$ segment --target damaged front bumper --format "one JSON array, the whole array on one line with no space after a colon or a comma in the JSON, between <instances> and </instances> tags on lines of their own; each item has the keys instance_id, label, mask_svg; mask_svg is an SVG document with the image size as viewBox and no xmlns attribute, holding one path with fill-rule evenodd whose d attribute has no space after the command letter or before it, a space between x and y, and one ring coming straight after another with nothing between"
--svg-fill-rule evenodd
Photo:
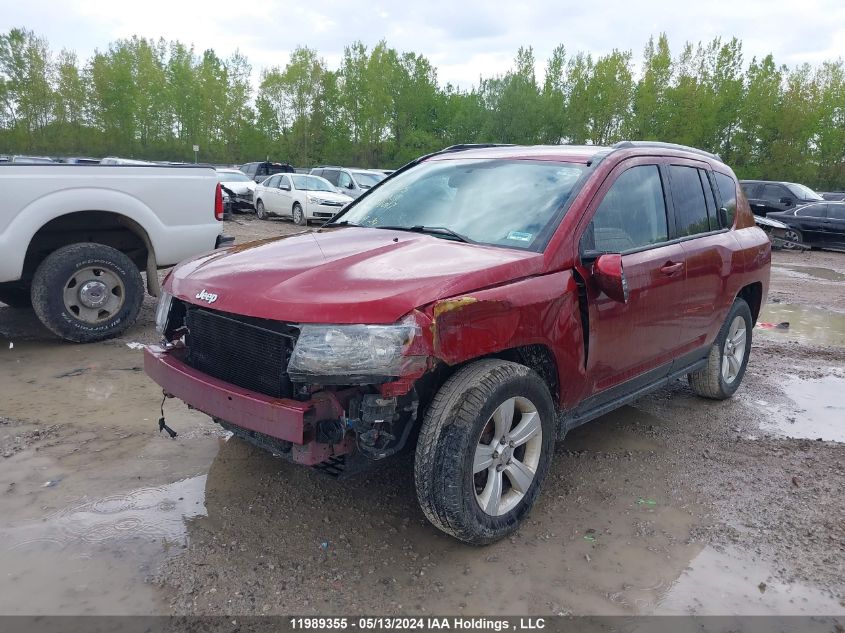
<instances>
[{"instance_id":1,"label":"damaged front bumper","mask_svg":"<svg viewBox=\"0 0 845 633\"><path fill-rule=\"evenodd\" d=\"M144 352L144 367L146 374L162 387L166 395L175 397L185 402L188 406L247 431L262 434L290 445L289 458L302 465L317 465L333 458L353 452L355 446L353 437L347 434L332 444L318 442L318 423L325 421L336 421L344 419L343 393L319 392L306 401L271 397L241 388L200 372L183 362L178 348L170 350L157 346L148 346Z\"/></svg>"}]
</instances>

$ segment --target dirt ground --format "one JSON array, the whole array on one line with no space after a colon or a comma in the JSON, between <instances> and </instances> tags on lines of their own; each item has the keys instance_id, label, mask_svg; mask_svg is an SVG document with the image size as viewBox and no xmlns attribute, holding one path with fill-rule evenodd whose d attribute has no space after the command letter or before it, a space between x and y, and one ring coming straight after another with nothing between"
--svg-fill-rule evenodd
<instances>
[{"instance_id":1,"label":"dirt ground","mask_svg":"<svg viewBox=\"0 0 845 633\"><path fill-rule=\"evenodd\" d=\"M82 346L59 342L43 329L29 310L0 309L0 614L421 614L845 614L845 253L775 253L769 301L761 317L746 378L733 400L715 403L693 397L684 380L576 430L557 446L553 466L538 505L516 536L485 548L467 547L430 527L415 502L410 459L403 458L361 478L342 481L281 461L226 434L206 417L170 400L165 406L168 423L180 433L174 441L157 432L161 392L141 371L142 353L136 344L156 341L152 320L154 301L147 297L139 322L118 340ZM287 222L240 216L225 227L239 242L301 230ZM767 327L788 321L789 328Z\"/></svg>"}]
</instances>

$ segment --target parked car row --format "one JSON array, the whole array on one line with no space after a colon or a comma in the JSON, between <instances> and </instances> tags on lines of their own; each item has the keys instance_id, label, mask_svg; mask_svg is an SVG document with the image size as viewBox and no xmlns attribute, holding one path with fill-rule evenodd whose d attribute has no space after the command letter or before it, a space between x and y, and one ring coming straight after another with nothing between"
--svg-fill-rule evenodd
<instances>
[{"instance_id":1,"label":"parked car row","mask_svg":"<svg viewBox=\"0 0 845 633\"><path fill-rule=\"evenodd\" d=\"M351 197L338 191L329 181L318 176L298 174L277 174L268 178L256 187L254 196L257 218L264 220L271 216L290 217L297 225L305 225L311 220L328 220L338 213L345 205L352 201Z\"/></svg>"}]
</instances>

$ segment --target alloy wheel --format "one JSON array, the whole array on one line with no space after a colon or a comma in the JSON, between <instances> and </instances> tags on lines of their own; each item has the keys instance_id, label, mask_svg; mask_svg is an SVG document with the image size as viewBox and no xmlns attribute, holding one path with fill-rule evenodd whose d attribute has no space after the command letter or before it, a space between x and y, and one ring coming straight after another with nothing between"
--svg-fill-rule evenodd
<instances>
[{"instance_id":1,"label":"alloy wheel","mask_svg":"<svg viewBox=\"0 0 845 633\"><path fill-rule=\"evenodd\" d=\"M483 429L475 450L473 466L473 480L476 501L483 512L492 516L499 516L507 513L516 507L528 491L535 477L542 451L542 428L540 416L535 405L528 399L521 397L513 397L506 400L495 410Z\"/></svg>"},{"instance_id":2,"label":"alloy wheel","mask_svg":"<svg viewBox=\"0 0 845 633\"><path fill-rule=\"evenodd\" d=\"M723 349L722 368L722 378L728 384L732 383L736 379L740 372L746 351L746 338L747 334L746 323L742 316L738 315L733 319L728 330Z\"/></svg>"}]
</instances>

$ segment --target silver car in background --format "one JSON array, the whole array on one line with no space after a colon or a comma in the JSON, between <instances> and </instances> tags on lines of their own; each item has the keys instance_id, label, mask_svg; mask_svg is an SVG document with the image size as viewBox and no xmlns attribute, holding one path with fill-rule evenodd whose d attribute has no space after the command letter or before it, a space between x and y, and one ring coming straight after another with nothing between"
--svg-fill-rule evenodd
<instances>
[{"instance_id":1,"label":"silver car in background","mask_svg":"<svg viewBox=\"0 0 845 633\"><path fill-rule=\"evenodd\" d=\"M322 177L329 181L338 191L355 199L386 178L386 174L379 171L331 166L321 166L311 170L311 175Z\"/></svg>"}]
</instances>

